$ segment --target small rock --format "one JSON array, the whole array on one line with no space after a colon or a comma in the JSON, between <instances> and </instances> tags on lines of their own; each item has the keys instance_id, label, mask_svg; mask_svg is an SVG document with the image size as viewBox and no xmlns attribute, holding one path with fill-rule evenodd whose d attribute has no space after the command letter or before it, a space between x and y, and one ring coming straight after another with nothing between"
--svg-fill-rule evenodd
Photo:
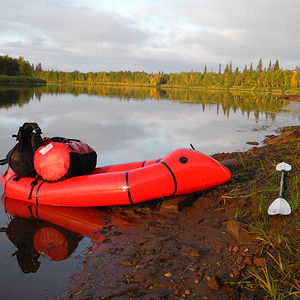
<instances>
[{"instance_id":1,"label":"small rock","mask_svg":"<svg viewBox=\"0 0 300 300\"><path fill-rule=\"evenodd\" d=\"M246 267L247 266L243 265L239 267L239 271L241 271L245 269Z\"/></svg>"},{"instance_id":2,"label":"small rock","mask_svg":"<svg viewBox=\"0 0 300 300\"><path fill-rule=\"evenodd\" d=\"M232 235L237 241L240 244L248 244L252 242L253 240L253 236L250 235L248 231L244 228L242 227L244 226L242 223L235 220L229 220L227 223L226 227L226 231Z\"/></svg>"},{"instance_id":3,"label":"small rock","mask_svg":"<svg viewBox=\"0 0 300 300\"><path fill-rule=\"evenodd\" d=\"M190 295L191 291L190 293L190 290L186 289L188 290L185 290L185 294L188 295Z\"/></svg>"},{"instance_id":4,"label":"small rock","mask_svg":"<svg viewBox=\"0 0 300 300\"><path fill-rule=\"evenodd\" d=\"M245 257L242 256L238 257L237 262L239 264L241 264L243 262L244 258Z\"/></svg>"},{"instance_id":5,"label":"small rock","mask_svg":"<svg viewBox=\"0 0 300 300\"><path fill-rule=\"evenodd\" d=\"M201 257L201 253L200 255L199 251L193 251L189 253L189 256L192 257Z\"/></svg>"},{"instance_id":6,"label":"small rock","mask_svg":"<svg viewBox=\"0 0 300 300\"><path fill-rule=\"evenodd\" d=\"M163 275L166 277L172 277L173 276L172 273L168 272Z\"/></svg>"},{"instance_id":7,"label":"small rock","mask_svg":"<svg viewBox=\"0 0 300 300\"><path fill-rule=\"evenodd\" d=\"M133 261L119 261L119 265L120 264L124 266L134 266L138 263L137 262Z\"/></svg>"},{"instance_id":8,"label":"small rock","mask_svg":"<svg viewBox=\"0 0 300 300\"><path fill-rule=\"evenodd\" d=\"M227 167L230 166L235 165L239 162L238 159L232 158L233 159L229 159L221 161L221 164Z\"/></svg>"},{"instance_id":9,"label":"small rock","mask_svg":"<svg viewBox=\"0 0 300 300\"><path fill-rule=\"evenodd\" d=\"M179 294L180 296L180 292L177 288L174 293L174 294L178 296Z\"/></svg>"},{"instance_id":10,"label":"small rock","mask_svg":"<svg viewBox=\"0 0 300 300\"><path fill-rule=\"evenodd\" d=\"M263 140L267 144L271 144L283 142L289 141L293 140L298 139L300 138L300 135L298 131L296 130L289 130L282 133L278 136L270 136Z\"/></svg>"},{"instance_id":11,"label":"small rock","mask_svg":"<svg viewBox=\"0 0 300 300\"><path fill-rule=\"evenodd\" d=\"M216 253L218 254L222 253L222 251L219 247L217 250L216 248Z\"/></svg>"},{"instance_id":12,"label":"small rock","mask_svg":"<svg viewBox=\"0 0 300 300\"><path fill-rule=\"evenodd\" d=\"M233 250L235 253L239 252L240 248L239 250L239 247L235 246L233 249Z\"/></svg>"},{"instance_id":13,"label":"small rock","mask_svg":"<svg viewBox=\"0 0 300 300\"><path fill-rule=\"evenodd\" d=\"M164 201L163 202L160 208L160 211L163 213L178 213L179 211L178 206L179 208L179 204L182 199L182 197L175 197Z\"/></svg>"},{"instance_id":14,"label":"small rock","mask_svg":"<svg viewBox=\"0 0 300 300\"><path fill-rule=\"evenodd\" d=\"M243 262L243 263L248 265L252 265L252 259L250 257L246 257Z\"/></svg>"},{"instance_id":15,"label":"small rock","mask_svg":"<svg viewBox=\"0 0 300 300\"><path fill-rule=\"evenodd\" d=\"M258 142L254 142L248 141L250 142L246 142L246 144L253 145L259 145L259 143Z\"/></svg>"},{"instance_id":16,"label":"small rock","mask_svg":"<svg viewBox=\"0 0 300 300\"><path fill-rule=\"evenodd\" d=\"M253 264L256 266L262 266L264 264L265 260L264 258L259 258L255 257L253 260Z\"/></svg>"},{"instance_id":17,"label":"small rock","mask_svg":"<svg viewBox=\"0 0 300 300\"><path fill-rule=\"evenodd\" d=\"M219 291L221 288L221 283L219 278L216 274L216 276L213 276L208 282L208 287L213 290L215 291Z\"/></svg>"},{"instance_id":18,"label":"small rock","mask_svg":"<svg viewBox=\"0 0 300 300\"><path fill-rule=\"evenodd\" d=\"M233 269L232 272L234 276L235 277L236 277L240 276L240 272L236 269Z\"/></svg>"},{"instance_id":19,"label":"small rock","mask_svg":"<svg viewBox=\"0 0 300 300\"><path fill-rule=\"evenodd\" d=\"M197 193L186 196L187 195L182 196L178 196L168 199L164 201L163 202L160 207L160 212L165 213L171 213L171 214L180 212L183 208L187 206L191 206L196 199L197 195Z\"/></svg>"}]
</instances>

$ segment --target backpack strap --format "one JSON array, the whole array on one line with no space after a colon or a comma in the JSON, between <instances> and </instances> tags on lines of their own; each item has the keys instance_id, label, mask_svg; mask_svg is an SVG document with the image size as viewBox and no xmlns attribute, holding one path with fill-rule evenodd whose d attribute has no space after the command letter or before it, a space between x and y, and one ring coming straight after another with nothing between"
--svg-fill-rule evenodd
<instances>
[{"instance_id":1,"label":"backpack strap","mask_svg":"<svg viewBox=\"0 0 300 300\"><path fill-rule=\"evenodd\" d=\"M19 142L19 150L22 151L26 145L30 145L31 143L31 136L34 131L37 135L41 135L42 133L41 129L40 128L37 123L26 123L28 122L24 123L22 127L20 127L18 133L16 137Z\"/></svg>"},{"instance_id":2,"label":"backpack strap","mask_svg":"<svg viewBox=\"0 0 300 300\"><path fill-rule=\"evenodd\" d=\"M2 159L0 160L0 164L1 166L7 164L8 162L6 157L5 159Z\"/></svg>"},{"instance_id":3,"label":"backpack strap","mask_svg":"<svg viewBox=\"0 0 300 300\"><path fill-rule=\"evenodd\" d=\"M49 139L53 142L66 143L70 141L79 142L81 142L81 140L72 138L59 137L57 136L55 137L53 137Z\"/></svg>"},{"instance_id":4,"label":"backpack strap","mask_svg":"<svg viewBox=\"0 0 300 300\"><path fill-rule=\"evenodd\" d=\"M41 137L39 133L32 133L31 136L31 145L33 154L34 156L34 154L38 148L45 145L45 144L42 137Z\"/></svg>"}]
</instances>

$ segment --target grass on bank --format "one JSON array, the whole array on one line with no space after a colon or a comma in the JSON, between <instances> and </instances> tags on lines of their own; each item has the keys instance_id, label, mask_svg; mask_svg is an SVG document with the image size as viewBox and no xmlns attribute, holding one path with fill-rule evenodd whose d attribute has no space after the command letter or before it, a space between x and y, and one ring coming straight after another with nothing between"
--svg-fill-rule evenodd
<instances>
[{"instance_id":1,"label":"grass on bank","mask_svg":"<svg viewBox=\"0 0 300 300\"><path fill-rule=\"evenodd\" d=\"M48 83L44 80L43 79L26 76L10 76L0 75L0 84L44 84Z\"/></svg>"},{"instance_id":2,"label":"grass on bank","mask_svg":"<svg viewBox=\"0 0 300 300\"><path fill-rule=\"evenodd\" d=\"M260 270L253 270L246 279L240 282L243 288L252 289L259 289L267 295L267 299L300 299L300 201L300 161L299 157L300 151L300 138L298 140L270 145L260 148L255 148L243 153L239 153L239 163L231 168L232 174L232 183L226 187L227 191L227 199L230 199L236 207L236 212L235 217L240 220L249 224L250 231L256 236L256 241L259 246L260 255L265 258L265 262L263 266ZM279 195L280 179L281 173L275 170L277 164L282 162L289 163L292 167L291 172L285 172L284 181L283 196L289 203L292 210L292 214L287 216L278 215L270 216L266 213L269 206Z\"/></svg>"}]
</instances>

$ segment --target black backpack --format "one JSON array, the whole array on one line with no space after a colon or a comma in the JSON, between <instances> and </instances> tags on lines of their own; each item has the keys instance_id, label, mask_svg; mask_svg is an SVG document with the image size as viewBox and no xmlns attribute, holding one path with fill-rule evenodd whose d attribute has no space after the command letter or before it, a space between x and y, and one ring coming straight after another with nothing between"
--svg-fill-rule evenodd
<instances>
[{"instance_id":1,"label":"black backpack","mask_svg":"<svg viewBox=\"0 0 300 300\"><path fill-rule=\"evenodd\" d=\"M35 177L36 173L33 162L34 153L39 147L45 145L41 136L42 132L37 123L28 123L26 122L20 127L17 135L13 135L18 142L8 153L5 159L0 160L0 165L4 165L8 162L9 167L16 173L18 178L27 177Z\"/></svg>"}]
</instances>

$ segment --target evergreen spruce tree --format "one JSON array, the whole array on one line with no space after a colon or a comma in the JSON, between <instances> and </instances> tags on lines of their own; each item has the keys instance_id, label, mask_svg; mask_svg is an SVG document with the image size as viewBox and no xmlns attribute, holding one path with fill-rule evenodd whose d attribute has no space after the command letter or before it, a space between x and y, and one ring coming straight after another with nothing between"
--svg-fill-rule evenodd
<instances>
[{"instance_id":1,"label":"evergreen spruce tree","mask_svg":"<svg viewBox=\"0 0 300 300\"><path fill-rule=\"evenodd\" d=\"M257 72L260 73L262 72L263 68L263 66L262 59L260 59L257 66Z\"/></svg>"},{"instance_id":2,"label":"evergreen spruce tree","mask_svg":"<svg viewBox=\"0 0 300 300\"><path fill-rule=\"evenodd\" d=\"M274 65L274 71L276 71L280 69L278 60L277 59Z\"/></svg>"}]
</instances>

